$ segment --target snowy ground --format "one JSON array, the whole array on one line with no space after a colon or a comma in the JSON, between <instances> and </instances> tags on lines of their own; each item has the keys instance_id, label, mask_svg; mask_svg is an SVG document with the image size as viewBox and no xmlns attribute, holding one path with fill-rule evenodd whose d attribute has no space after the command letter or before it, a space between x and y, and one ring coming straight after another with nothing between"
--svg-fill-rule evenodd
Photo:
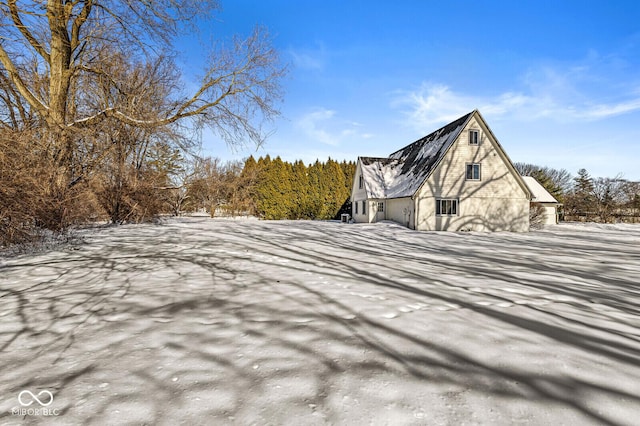
<instances>
[{"instance_id":1,"label":"snowy ground","mask_svg":"<svg viewBox=\"0 0 640 426\"><path fill-rule=\"evenodd\" d=\"M398 424L638 424L640 417L640 225L562 225L527 234L414 232L392 224L359 225L328 222L272 222L182 218L159 225L126 226L90 231L84 244L35 255L0 260L0 424Z\"/></svg>"}]
</instances>

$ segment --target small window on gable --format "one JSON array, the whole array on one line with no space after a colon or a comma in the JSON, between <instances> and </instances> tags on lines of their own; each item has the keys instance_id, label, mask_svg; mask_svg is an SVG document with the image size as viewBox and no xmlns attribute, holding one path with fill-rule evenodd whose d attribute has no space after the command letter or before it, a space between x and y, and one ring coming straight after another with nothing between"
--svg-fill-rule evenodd
<instances>
[{"instance_id":1,"label":"small window on gable","mask_svg":"<svg viewBox=\"0 0 640 426\"><path fill-rule=\"evenodd\" d=\"M481 171L480 164L478 163L467 163L466 166L466 180L481 180Z\"/></svg>"},{"instance_id":2,"label":"small window on gable","mask_svg":"<svg viewBox=\"0 0 640 426\"><path fill-rule=\"evenodd\" d=\"M469 144L472 145L479 145L480 137L480 132L477 130L471 129L473 130L469 130Z\"/></svg>"},{"instance_id":3,"label":"small window on gable","mask_svg":"<svg viewBox=\"0 0 640 426\"><path fill-rule=\"evenodd\" d=\"M458 199L436 199L436 216L458 216Z\"/></svg>"},{"instance_id":4,"label":"small window on gable","mask_svg":"<svg viewBox=\"0 0 640 426\"><path fill-rule=\"evenodd\" d=\"M361 175L359 175L359 189L363 189L363 176Z\"/></svg>"}]
</instances>

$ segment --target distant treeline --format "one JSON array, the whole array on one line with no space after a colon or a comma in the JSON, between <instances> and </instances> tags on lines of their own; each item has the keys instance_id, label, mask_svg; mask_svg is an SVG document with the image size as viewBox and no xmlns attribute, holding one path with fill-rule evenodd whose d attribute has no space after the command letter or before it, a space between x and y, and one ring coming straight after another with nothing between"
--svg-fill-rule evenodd
<instances>
[{"instance_id":1,"label":"distant treeline","mask_svg":"<svg viewBox=\"0 0 640 426\"><path fill-rule=\"evenodd\" d=\"M349 199L356 167L356 162L328 160L306 164L299 160L292 163L268 156L258 158L250 157L244 161L223 162L216 158L186 158L178 151L162 141L150 140L146 143L116 144L111 158L91 173L91 185L77 186L78 192L74 197L61 199L60 203L54 203L42 176L52 166L35 152L28 157L21 148L33 138L0 138L0 175L4 184L0 188L0 247L22 242L36 241L44 230L64 231L69 225L104 220L119 223L148 221L162 214L178 215L184 212L205 212L213 216L251 215L264 219L333 219L343 212L350 213ZM610 222L640 222L640 183L620 178L592 178L585 169L580 169L575 177L565 170L516 162L516 169L523 175L533 176L561 203L560 220ZM67 219L60 223L61 214Z\"/></svg>"},{"instance_id":2,"label":"distant treeline","mask_svg":"<svg viewBox=\"0 0 640 426\"><path fill-rule=\"evenodd\" d=\"M292 163L284 161L279 157L272 159L269 155L255 159L252 155L243 163L224 163L214 159L204 159L196 168L194 176L187 185L183 210L188 211L205 210L212 214L235 215L242 214L253 215L265 219L329 219L336 218L344 205L348 202L356 166L355 162L338 162L330 158L325 162L318 161L308 165L299 160Z\"/></svg>"},{"instance_id":3,"label":"distant treeline","mask_svg":"<svg viewBox=\"0 0 640 426\"><path fill-rule=\"evenodd\" d=\"M640 222L640 182L629 181L619 176L613 178L605 177L592 178L586 169L579 169L575 178L565 169L558 169L516 162L515 166L521 175L534 177L561 203L560 214L561 220L570 221L592 221L605 223L616 222L627 222L636 223Z\"/></svg>"}]
</instances>

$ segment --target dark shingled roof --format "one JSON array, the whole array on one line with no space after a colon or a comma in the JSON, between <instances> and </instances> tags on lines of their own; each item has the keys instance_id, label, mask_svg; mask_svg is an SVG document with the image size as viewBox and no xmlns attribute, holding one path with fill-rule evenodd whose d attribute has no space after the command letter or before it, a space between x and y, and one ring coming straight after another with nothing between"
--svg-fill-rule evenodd
<instances>
[{"instance_id":1,"label":"dark shingled roof","mask_svg":"<svg viewBox=\"0 0 640 426\"><path fill-rule=\"evenodd\" d=\"M361 164L367 192L370 198L396 198L413 196L420 187L440 162L451 145L457 138L471 116L476 111L472 111L428 135L405 147L393 153L387 158L360 157Z\"/></svg>"}]
</instances>

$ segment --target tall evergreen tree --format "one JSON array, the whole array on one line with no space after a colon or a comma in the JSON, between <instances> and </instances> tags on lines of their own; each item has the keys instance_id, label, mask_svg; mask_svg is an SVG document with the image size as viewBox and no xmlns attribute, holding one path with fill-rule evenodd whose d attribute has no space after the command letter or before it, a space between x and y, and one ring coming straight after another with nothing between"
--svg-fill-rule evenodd
<instances>
[{"instance_id":1,"label":"tall evergreen tree","mask_svg":"<svg viewBox=\"0 0 640 426\"><path fill-rule=\"evenodd\" d=\"M574 214L586 213L595 209L595 199L593 193L594 189L594 185L592 177L589 174L586 169L582 168L577 173L577 175L574 179L574 187L570 197L567 200L567 210Z\"/></svg>"},{"instance_id":2,"label":"tall evergreen tree","mask_svg":"<svg viewBox=\"0 0 640 426\"><path fill-rule=\"evenodd\" d=\"M349 194L351 193L356 167L356 163L352 161L347 162L345 159L340 165L344 175L345 179L345 186Z\"/></svg>"},{"instance_id":3,"label":"tall evergreen tree","mask_svg":"<svg viewBox=\"0 0 640 426\"><path fill-rule=\"evenodd\" d=\"M271 159L269 155L266 156L259 158L256 165L258 172L258 181L256 185L255 196L256 212L259 217L265 218L270 209L268 198L269 199L274 197L270 190L270 182L268 176L271 163Z\"/></svg>"},{"instance_id":4,"label":"tall evergreen tree","mask_svg":"<svg viewBox=\"0 0 640 426\"><path fill-rule=\"evenodd\" d=\"M291 187L292 177L292 168L290 164L285 162L278 156L272 163L272 179L274 179L274 185L277 201L273 207L273 219L285 219L290 217L290 212L294 204L292 186Z\"/></svg>"},{"instance_id":5,"label":"tall evergreen tree","mask_svg":"<svg viewBox=\"0 0 640 426\"><path fill-rule=\"evenodd\" d=\"M245 161L240 177L242 191L243 203L246 207L246 213L253 215L257 215L257 194L256 190L261 178L260 170L257 162L253 156L249 156Z\"/></svg>"},{"instance_id":6,"label":"tall evergreen tree","mask_svg":"<svg viewBox=\"0 0 640 426\"><path fill-rule=\"evenodd\" d=\"M345 183L346 179L341 167L337 162L329 158L323 169L323 175L326 182L326 192L324 218L329 219L335 218L343 205L349 197L349 192L347 191Z\"/></svg>"},{"instance_id":7,"label":"tall evergreen tree","mask_svg":"<svg viewBox=\"0 0 640 426\"><path fill-rule=\"evenodd\" d=\"M590 194L593 190L593 179L589 174L586 169L582 168L577 172L577 176L574 179L575 184L574 189L574 193L579 193Z\"/></svg>"},{"instance_id":8,"label":"tall evergreen tree","mask_svg":"<svg viewBox=\"0 0 640 426\"><path fill-rule=\"evenodd\" d=\"M352 205L350 196L352 189L356 168L357 167L355 162L351 161L347 162L345 159L340 165L342 170L345 177L345 189L348 197L343 204L338 214L338 216L343 213L353 215L352 209Z\"/></svg>"},{"instance_id":9,"label":"tall evergreen tree","mask_svg":"<svg viewBox=\"0 0 640 426\"><path fill-rule=\"evenodd\" d=\"M308 169L309 189L310 198L309 209L309 219L319 219L323 216L324 196L325 193L324 186L323 166L318 159L314 164L310 165Z\"/></svg>"},{"instance_id":10,"label":"tall evergreen tree","mask_svg":"<svg viewBox=\"0 0 640 426\"><path fill-rule=\"evenodd\" d=\"M290 219L309 219L310 190L310 186L308 177L307 168L301 160L297 160L292 166L291 175L291 191L292 203L289 215Z\"/></svg>"},{"instance_id":11,"label":"tall evergreen tree","mask_svg":"<svg viewBox=\"0 0 640 426\"><path fill-rule=\"evenodd\" d=\"M355 171L355 162L344 162L340 163L330 158L324 164L318 160L308 166L299 160L293 163L285 162L279 157L272 160L267 156L256 161L251 157L246 161L243 175L253 169L257 170L253 194L256 214L260 217L266 219L332 219L338 216L342 208L348 200Z\"/></svg>"}]
</instances>

